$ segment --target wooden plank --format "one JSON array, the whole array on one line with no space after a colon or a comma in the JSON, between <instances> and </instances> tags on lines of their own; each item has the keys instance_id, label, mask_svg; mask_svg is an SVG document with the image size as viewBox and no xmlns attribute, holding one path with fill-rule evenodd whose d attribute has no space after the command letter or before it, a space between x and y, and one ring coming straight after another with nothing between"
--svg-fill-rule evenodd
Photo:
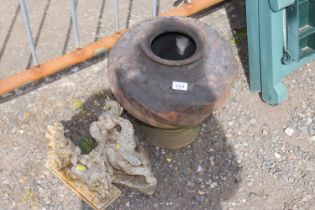
<instances>
[{"instance_id":1,"label":"wooden plank","mask_svg":"<svg viewBox=\"0 0 315 210\"><path fill-rule=\"evenodd\" d=\"M69 188L78 196L93 208L93 209L98 210L103 210L107 208L110 205L121 195L121 191L113 185L113 189L111 193L111 197L102 202L97 199L97 193L89 190L87 185L85 184L79 183L68 177L64 169L60 171L57 168L54 164L49 162L46 166L54 175L58 178Z\"/></svg>"}]
</instances>

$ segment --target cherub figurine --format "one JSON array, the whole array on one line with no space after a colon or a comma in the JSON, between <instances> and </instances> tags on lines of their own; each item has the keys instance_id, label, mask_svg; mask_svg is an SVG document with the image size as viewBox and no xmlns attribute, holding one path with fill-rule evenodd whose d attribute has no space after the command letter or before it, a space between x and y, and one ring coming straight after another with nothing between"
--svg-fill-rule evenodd
<instances>
[{"instance_id":1,"label":"cherub figurine","mask_svg":"<svg viewBox=\"0 0 315 210\"><path fill-rule=\"evenodd\" d=\"M64 129L62 124L60 123L56 123L52 126L48 126L47 130L46 137L49 141L48 160L57 167L58 171L70 165L71 163L71 158L79 153L80 153L80 149L72 144L72 142L64 136Z\"/></svg>"},{"instance_id":2,"label":"cherub figurine","mask_svg":"<svg viewBox=\"0 0 315 210\"><path fill-rule=\"evenodd\" d=\"M128 120L121 117L122 109L118 103L114 101L109 101L105 104L104 111L100 116L97 121L92 123L90 127L90 135L99 143L104 144L104 150L106 157L106 161L114 183L119 183L138 190L143 193L150 195L154 192L157 182L151 171L148 159L143 151L137 151L136 138L134 134L134 129L132 125ZM141 176L145 178L145 182L141 181Z\"/></svg>"},{"instance_id":3,"label":"cherub figurine","mask_svg":"<svg viewBox=\"0 0 315 210\"><path fill-rule=\"evenodd\" d=\"M67 169L67 175L74 180L87 185L90 191L94 191L98 193L97 198L93 199L100 201L104 200L110 197L111 190L113 189L112 180L108 172L107 173L107 168L104 161L105 157L102 156L102 154L94 150L87 154L82 154L72 160L72 166Z\"/></svg>"},{"instance_id":4,"label":"cherub figurine","mask_svg":"<svg viewBox=\"0 0 315 210\"><path fill-rule=\"evenodd\" d=\"M144 151L137 151L136 139L134 135L134 130L132 124L127 120L120 117L113 117L114 122L116 122L120 128L120 132L116 142L110 143L106 145L106 153L108 160L109 164L115 169L116 173L113 174L113 182L122 184L132 188L136 189L145 194L152 195L156 187L157 181L153 175L149 163L149 161ZM139 177L145 177L145 182L141 182Z\"/></svg>"}]
</instances>

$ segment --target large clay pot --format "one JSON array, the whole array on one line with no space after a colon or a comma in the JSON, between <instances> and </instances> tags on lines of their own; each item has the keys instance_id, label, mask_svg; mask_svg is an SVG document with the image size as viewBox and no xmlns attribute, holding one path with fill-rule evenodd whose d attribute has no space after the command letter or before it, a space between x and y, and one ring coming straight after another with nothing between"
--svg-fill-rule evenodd
<instances>
[{"instance_id":1,"label":"large clay pot","mask_svg":"<svg viewBox=\"0 0 315 210\"><path fill-rule=\"evenodd\" d=\"M152 127L166 129L179 129L195 127L211 114L214 109L223 105L229 95L232 83L237 71L237 65L230 46L219 33L205 24L195 19L184 17L159 17L139 23L123 35L112 49L109 56L109 64L108 75L112 92L125 109L136 118ZM182 147L177 142L175 148ZM182 145L188 145L186 140ZM194 129L197 133L200 129Z\"/></svg>"}]
</instances>

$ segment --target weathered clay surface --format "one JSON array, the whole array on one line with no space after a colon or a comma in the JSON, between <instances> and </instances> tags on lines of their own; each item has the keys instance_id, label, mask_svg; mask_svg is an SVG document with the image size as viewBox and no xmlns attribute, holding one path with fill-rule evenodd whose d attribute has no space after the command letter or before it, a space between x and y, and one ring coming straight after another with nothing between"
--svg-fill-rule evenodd
<instances>
[{"instance_id":1,"label":"weathered clay surface","mask_svg":"<svg viewBox=\"0 0 315 210\"><path fill-rule=\"evenodd\" d=\"M49 161L54 161L59 170L66 168L68 176L81 183L88 185L89 189L98 193L98 200L103 200L109 197L113 187L112 183L122 184L135 189L145 194L150 195L154 192L157 182L151 171L148 159L142 149L138 151L133 126L129 121L121 117L123 109L116 101L107 101L104 107L104 112L99 116L98 121L93 122L90 126L90 133L97 143L97 147L88 154L81 154L80 148L75 146L70 139L65 138L63 125L57 122L52 126L48 126L48 130L46 137L50 140Z\"/></svg>"},{"instance_id":2,"label":"weathered clay surface","mask_svg":"<svg viewBox=\"0 0 315 210\"><path fill-rule=\"evenodd\" d=\"M175 128L196 126L204 120L217 108L221 107L228 98L232 84L238 70L238 66L229 43L218 32L208 25L195 19L186 17L158 17L153 19L149 19L137 24L122 36L110 51L108 62L108 79L112 93L127 111L137 119L151 126L161 128ZM172 85L176 81L185 81L188 90L182 91L174 89ZM183 35L167 35L170 30ZM156 36L168 37L161 41ZM170 46L172 42L175 46ZM192 54L187 54L190 50ZM185 51L184 55L180 56Z\"/></svg>"}]
</instances>

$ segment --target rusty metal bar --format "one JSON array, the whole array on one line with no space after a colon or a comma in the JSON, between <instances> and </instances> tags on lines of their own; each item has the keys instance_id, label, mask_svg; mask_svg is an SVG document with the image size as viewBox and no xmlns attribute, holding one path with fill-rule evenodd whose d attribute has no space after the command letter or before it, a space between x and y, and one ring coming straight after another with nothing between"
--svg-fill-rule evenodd
<instances>
[{"instance_id":1,"label":"rusty metal bar","mask_svg":"<svg viewBox=\"0 0 315 210\"><path fill-rule=\"evenodd\" d=\"M45 77L61 71L65 69L78 64L104 52L109 49L115 44L121 34L122 35L127 30L125 29L108 36L107 36L96 42L90 44L66 54L48 61L42 64L32 67L26 71L22 71L14 75L0 80L0 96L22 86ZM185 4L179 7L172 9L169 11L161 14L161 16L190 16L223 1L224 0L194 0L189 4Z\"/></svg>"},{"instance_id":2,"label":"rusty metal bar","mask_svg":"<svg viewBox=\"0 0 315 210\"><path fill-rule=\"evenodd\" d=\"M215 5L224 1L225 0L190 0L191 3L185 4L176 8L169 10L169 11L162 14L159 16L189 16L197 13L211 6Z\"/></svg>"}]
</instances>

